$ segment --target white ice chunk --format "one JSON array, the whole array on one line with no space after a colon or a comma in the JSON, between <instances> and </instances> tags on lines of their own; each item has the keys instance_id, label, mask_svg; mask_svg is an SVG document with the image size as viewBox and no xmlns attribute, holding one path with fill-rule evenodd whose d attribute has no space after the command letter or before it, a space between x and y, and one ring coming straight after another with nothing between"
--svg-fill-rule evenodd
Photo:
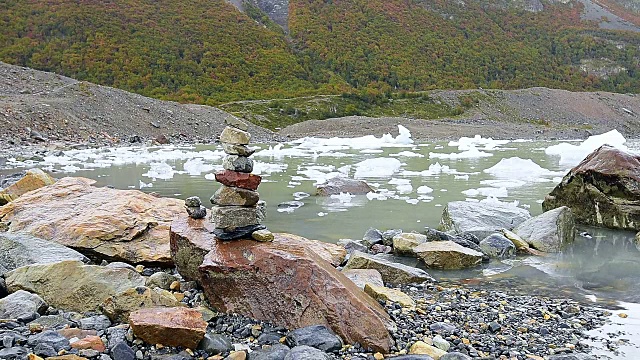
<instances>
[{"instance_id":1,"label":"white ice chunk","mask_svg":"<svg viewBox=\"0 0 640 360\"><path fill-rule=\"evenodd\" d=\"M483 150L492 150L497 148L498 146L506 144L510 142L509 140L495 140L491 138L484 138L480 135L476 135L472 138L466 137L462 137L457 141L450 141L448 145L451 146L457 146L459 150L464 151L473 149L479 147Z\"/></svg>"},{"instance_id":2,"label":"white ice chunk","mask_svg":"<svg viewBox=\"0 0 640 360\"><path fill-rule=\"evenodd\" d=\"M214 166L209 164L205 164L201 158L195 158L186 161L183 165L183 167L186 173L193 176L201 175L203 173L211 172L214 168Z\"/></svg>"},{"instance_id":3,"label":"white ice chunk","mask_svg":"<svg viewBox=\"0 0 640 360\"><path fill-rule=\"evenodd\" d=\"M527 184L527 182L526 181L518 180L482 180L480 183L484 185L488 185L494 187L499 187L497 188L503 187L508 189L510 188L514 188L523 186Z\"/></svg>"},{"instance_id":4,"label":"white ice chunk","mask_svg":"<svg viewBox=\"0 0 640 360\"><path fill-rule=\"evenodd\" d=\"M431 187L424 185L419 187L418 186L417 193L420 194L428 194L433 192L434 191Z\"/></svg>"},{"instance_id":5,"label":"white ice chunk","mask_svg":"<svg viewBox=\"0 0 640 360\"><path fill-rule=\"evenodd\" d=\"M151 182L147 184L140 180L139 183L139 189L148 188L149 188L153 187L153 183Z\"/></svg>"},{"instance_id":6,"label":"white ice chunk","mask_svg":"<svg viewBox=\"0 0 640 360\"><path fill-rule=\"evenodd\" d=\"M576 165L592 152L601 146L607 144L624 151L629 151L626 145L625 147L626 140L623 135L616 130L612 130L603 134L591 136L579 145L575 145L567 143L562 143L545 148L545 153L548 155L560 156L560 165L567 167L571 167Z\"/></svg>"},{"instance_id":7,"label":"white ice chunk","mask_svg":"<svg viewBox=\"0 0 640 360\"><path fill-rule=\"evenodd\" d=\"M499 178L513 180L534 181L542 177L549 176L557 176L563 174L560 172L554 172L544 168L534 162L530 159L524 159L517 157L512 157L510 158L503 158L495 165L483 171L485 172Z\"/></svg>"},{"instance_id":8,"label":"white ice chunk","mask_svg":"<svg viewBox=\"0 0 640 360\"><path fill-rule=\"evenodd\" d=\"M354 176L355 178L378 177L390 177L398 171L402 165L399 160L392 158L371 158L355 164L356 170Z\"/></svg>"},{"instance_id":9,"label":"white ice chunk","mask_svg":"<svg viewBox=\"0 0 640 360\"><path fill-rule=\"evenodd\" d=\"M499 188L491 187L480 187L482 188L472 189L461 191L464 195L473 197L478 196L483 196L499 198L502 197L507 197L508 193L507 188L503 187Z\"/></svg>"},{"instance_id":10,"label":"white ice chunk","mask_svg":"<svg viewBox=\"0 0 640 360\"><path fill-rule=\"evenodd\" d=\"M420 158L424 157L424 155L417 153L409 151L403 151L396 154L390 154L390 156L395 157L415 157Z\"/></svg>"},{"instance_id":11,"label":"white ice chunk","mask_svg":"<svg viewBox=\"0 0 640 360\"><path fill-rule=\"evenodd\" d=\"M176 172L173 167L164 162L157 163L151 163L150 168L147 173L142 174L142 176L150 178L154 180L159 179L167 180L172 179Z\"/></svg>"},{"instance_id":12,"label":"white ice chunk","mask_svg":"<svg viewBox=\"0 0 640 360\"><path fill-rule=\"evenodd\" d=\"M476 158L489 157L493 156L493 154L478 150L475 146L471 146L468 150L457 153L438 153L430 152L429 156L430 158L449 159L453 160L464 159L472 159Z\"/></svg>"}]
</instances>

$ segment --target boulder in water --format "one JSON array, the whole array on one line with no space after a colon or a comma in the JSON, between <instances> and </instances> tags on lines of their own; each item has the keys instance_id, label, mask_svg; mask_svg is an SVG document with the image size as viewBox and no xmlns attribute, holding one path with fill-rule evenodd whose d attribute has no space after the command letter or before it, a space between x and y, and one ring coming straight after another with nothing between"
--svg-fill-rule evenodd
<instances>
[{"instance_id":1,"label":"boulder in water","mask_svg":"<svg viewBox=\"0 0 640 360\"><path fill-rule=\"evenodd\" d=\"M575 221L572 211L567 207L561 207L546 212L524 222L512 231L519 236L535 249L546 252L559 252L567 245L574 241L576 232Z\"/></svg>"},{"instance_id":2,"label":"boulder in water","mask_svg":"<svg viewBox=\"0 0 640 360\"><path fill-rule=\"evenodd\" d=\"M342 193L348 193L354 195L364 195L374 190L363 180L358 180L341 177L335 177L330 179L325 183L317 186L316 195L321 196L325 196L336 195Z\"/></svg>"},{"instance_id":3,"label":"boulder in water","mask_svg":"<svg viewBox=\"0 0 640 360\"><path fill-rule=\"evenodd\" d=\"M423 260L427 267L441 269L462 269L479 265L482 261L483 253L467 248L450 241L435 241L425 243L418 246L414 250L418 257Z\"/></svg>"},{"instance_id":4,"label":"boulder in water","mask_svg":"<svg viewBox=\"0 0 640 360\"><path fill-rule=\"evenodd\" d=\"M482 202L476 202L458 201L448 203L443 212L440 224L441 230L459 233L469 232L482 239L496 232L503 228L512 229L532 216L527 210L509 204Z\"/></svg>"},{"instance_id":5,"label":"boulder in water","mask_svg":"<svg viewBox=\"0 0 640 360\"><path fill-rule=\"evenodd\" d=\"M571 208L577 222L590 225L616 229L622 229L640 231L640 156L634 155L609 146L605 145L599 148L589 155L578 165L570 171L545 199L542 205L545 211L564 206Z\"/></svg>"},{"instance_id":6,"label":"boulder in water","mask_svg":"<svg viewBox=\"0 0 640 360\"><path fill-rule=\"evenodd\" d=\"M482 240L479 245L483 253L493 258L507 258L515 256L516 252L516 248L513 242L501 234L496 233L489 236Z\"/></svg>"}]
</instances>

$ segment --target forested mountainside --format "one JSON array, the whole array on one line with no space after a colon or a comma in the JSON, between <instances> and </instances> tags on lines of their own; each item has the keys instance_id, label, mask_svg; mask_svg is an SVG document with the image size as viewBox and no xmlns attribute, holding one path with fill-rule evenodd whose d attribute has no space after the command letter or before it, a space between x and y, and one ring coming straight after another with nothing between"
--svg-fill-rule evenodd
<instances>
[{"instance_id":1,"label":"forested mountainside","mask_svg":"<svg viewBox=\"0 0 640 360\"><path fill-rule=\"evenodd\" d=\"M162 99L217 105L235 100L283 98L307 95L357 92L374 98L392 92L408 92L441 88L461 89L482 87L511 89L538 86L575 90L602 90L618 92L640 92L640 33L602 30L593 22L581 20L582 4L573 0L561 2L482 0L273 0L235 0L231 3L221 0L158 1L142 0L5 0L0 3L0 61L53 72Z\"/></svg>"}]
</instances>

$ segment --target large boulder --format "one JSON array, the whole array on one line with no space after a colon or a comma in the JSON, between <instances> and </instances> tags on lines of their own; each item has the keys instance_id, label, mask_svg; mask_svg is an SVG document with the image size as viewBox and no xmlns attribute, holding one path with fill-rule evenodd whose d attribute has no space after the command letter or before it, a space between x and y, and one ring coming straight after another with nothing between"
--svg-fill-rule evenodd
<instances>
[{"instance_id":1,"label":"large boulder","mask_svg":"<svg viewBox=\"0 0 640 360\"><path fill-rule=\"evenodd\" d=\"M104 187L95 187L91 186L95 181L84 178L62 178L52 185L32 191L0 208L0 221L6 223L10 232L26 233L70 247L86 254L109 260L118 260L133 263L148 263L162 265L172 265L168 238L170 222L174 217L185 212L183 200L164 198L158 198L136 190L117 190Z\"/></svg>"},{"instance_id":2,"label":"large boulder","mask_svg":"<svg viewBox=\"0 0 640 360\"><path fill-rule=\"evenodd\" d=\"M38 263L42 264L51 263L67 260L75 260L88 262L88 259L83 255L71 249L56 243L40 239L29 235L6 233L0 233L0 276L11 270L27 265Z\"/></svg>"},{"instance_id":3,"label":"large boulder","mask_svg":"<svg viewBox=\"0 0 640 360\"><path fill-rule=\"evenodd\" d=\"M316 195L321 196L325 196L336 195L342 193L349 193L353 195L364 195L374 190L363 180L358 180L341 177L335 177L330 179L325 183L317 186Z\"/></svg>"},{"instance_id":4,"label":"large boulder","mask_svg":"<svg viewBox=\"0 0 640 360\"><path fill-rule=\"evenodd\" d=\"M142 308L161 307L175 307L184 306L170 292L159 288L151 289L147 287L139 287L135 288L131 288L105 299L101 306L103 313L108 316L112 321L123 322L127 321L130 313Z\"/></svg>"},{"instance_id":5,"label":"large boulder","mask_svg":"<svg viewBox=\"0 0 640 360\"><path fill-rule=\"evenodd\" d=\"M144 286L144 278L136 272L126 268L113 268L91 265L86 265L78 261L64 261L51 264L38 264L25 266L9 272L5 275L7 287L10 292L25 290L36 294L43 298L48 304L60 309L79 312L98 311L104 300L110 297L133 287Z\"/></svg>"},{"instance_id":6,"label":"large boulder","mask_svg":"<svg viewBox=\"0 0 640 360\"><path fill-rule=\"evenodd\" d=\"M195 349L206 333L207 323L203 319L201 313L197 310L183 307L167 308L149 308L141 309L131 313L129 317L129 323L134 334L144 341L150 344L161 344L167 346L181 346L192 349Z\"/></svg>"},{"instance_id":7,"label":"large boulder","mask_svg":"<svg viewBox=\"0 0 640 360\"><path fill-rule=\"evenodd\" d=\"M351 256L343 270L358 269L375 269L380 273L385 283L402 285L401 284L417 283L434 280L431 276L423 270L418 268L390 261L382 257L368 254L356 251Z\"/></svg>"},{"instance_id":8,"label":"large boulder","mask_svg":"<svg viewBox=\"0 0 640 360\"><path fill-rule=\"evenodd\" d=\"M576 232L575 221L572 211L567 207L560 207L544 213L528 220L516 227L513 232L519 236L535 249L546 252L557 252L563 249L567 245L574 241Z\"/></svg>"},{"instance_id":9,"label":"large boulder","mask_svg":"<svg viewBox=\"0 0 640 360\"><path fill-rule=\"evenodd\" d=\"M401 233L401 234L394 236L392 240L393 244L394 253L398 255L413 256L415 255L414 248L423 243L427 242L428 240L427 236L423 234L411 233Z\"/></svg>"},{"instance_id":10,"label":"large boulder","mask_svg":"<svg viewBox=\"0 0 640 360\"><path fill-rule=\"evenodd\" d=\"M510 204L504 204L495 202L477 202L457 201L448 203L444 209L440 223L441 230L446 231L453 231L457 233L469 232L481 239L483 239L488 236L503 228L512 229L532 216L526 209L519 208Z\"/></svg>"},{"instance_id":11,"label":"large boulder","mask_svg":"<svg viewBox=\"0 0 640 360\"><path fill-rule=\"evenodd\" d=\"M425 243L418 246L414 250L418 257L423 260L427 267L441 269L461 269L478 265L482 263L483 253L464 247L451 241L435 241Z\"/></svg>"},{"instance_id":12,"label":"large boulder","mask_svg":"<svg viewBox=\"0 0 640 360\"><path fill-rule=\"evenodd\" d=\"M609 146L604 145L589 155L579 164L571 170L544 200L542 207L546 211L563 206L571 208L577 222L590 225L617 229L640 230L640 156L630 154Z\"/></svg>"},{"instance_id":13,"label":"large boulder","mask_svg":"<svg viewBox=\"0 0 640 360\"><path fill-rule=\"evenodd\" d=\"M390 322L389 317L377 303L367 296L348 279L314 251L303 238L286 234L276 234L273 242L258 242L250 240L220 241L211 234L213 224L205 220L195 220L184 216L171 223L171 245L176 265L182 275L199 281L211 305L221 311L238 313L255 318L270 321L278 325L290 328L297 328L313 325L325 325L349 343L357 342L366 347L388 352L392 339L387 330Z\"/></svg>"},{"instance_id":14,"label":"large boulder","mask_svg":"<svg viewBox=\"0 0 640 360\"><path fill-rule=\"evenodd\" d=\"M55 180L49 175L41 170L36 168L27 170L23 173L15 174L18 176L12 176L0 182L0 206L4 205L16 199L27 192L55 183Z\"/></svg>"}]
</instances>

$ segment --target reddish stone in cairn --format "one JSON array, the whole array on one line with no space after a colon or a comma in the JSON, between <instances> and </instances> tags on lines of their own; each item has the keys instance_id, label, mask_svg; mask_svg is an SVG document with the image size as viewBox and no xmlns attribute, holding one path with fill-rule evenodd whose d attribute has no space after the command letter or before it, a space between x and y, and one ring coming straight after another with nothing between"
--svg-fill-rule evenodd
<instances>
[{"instance_id":1,"label":"reddish stone in cairn","mask_svg":"<svg viewBox=\"0 0 640 360\"><path fill-rule=\"evenodd\" d=\"M193 309L181 307L175 307L171 308L149 308L141 309L131 313L129 317L130 325L135 335L147 343L152 344L161 344L167 346L181 346L192 349L195 349L204 336L207 328L207 323L203 320L202 315L199 311Z\"/></svg>"},{"instance_id":2,"label":"reddish stone in cairn","mask_svg":"<svg viewBox=\"0 0 640 360\"><path fill-rule=\"evenodd\" d=\"M256 175L247 173L243 173L229 170L224 170L215 174L215 180L224 185L229 186L252 190L256 191L261 181L261 176Z\"/></svg>"}]
</instances>

